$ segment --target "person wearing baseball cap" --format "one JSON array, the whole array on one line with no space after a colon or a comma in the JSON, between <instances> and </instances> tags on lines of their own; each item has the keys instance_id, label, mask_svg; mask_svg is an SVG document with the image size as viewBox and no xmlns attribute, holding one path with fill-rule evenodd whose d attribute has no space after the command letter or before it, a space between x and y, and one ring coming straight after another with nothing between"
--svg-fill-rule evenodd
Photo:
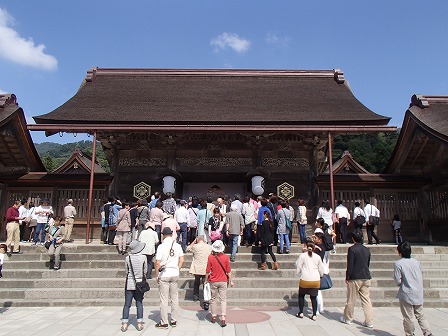
<instances>
[{"instance_id":1,"label":"person wearing baseball cap","mask_svg":"<svg viewBox=\"0 0 448 336\"><path fill-rule=\"evenodd\" d=\"M184 261L184 254L181 245L177 243L174 237L175 233L169 225L163 226L164 222L171 219L177 225L176 221L168 215L168 216L162 223L162 227L163 242L158 246L156 254L155 271L156 280L159 287L160 299L160 312L161 320L154 326L158 329L168 329L169 322L173 328L176 326L179 315L178 288L179 271ZM168 305L171 301L171 321L168 320Z\"/></svg>"}]
</instances>

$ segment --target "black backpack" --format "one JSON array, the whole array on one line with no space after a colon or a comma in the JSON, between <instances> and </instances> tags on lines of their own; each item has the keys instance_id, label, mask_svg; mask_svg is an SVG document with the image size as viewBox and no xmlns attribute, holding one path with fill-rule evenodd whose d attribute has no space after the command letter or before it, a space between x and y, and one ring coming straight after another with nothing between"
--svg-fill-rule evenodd
<instances>
[{"instance_id":1,"label":"black backpack","mask_svg":"<svg viewBox=\"0 0 448 336\"><path fill-rule=\"evenodd\" d=\"M105 218L105 225L108 226L109 224L110 218L109 218L110 216L111 204L105 204L104 208Z\"/></svg>"},{"instance_id":2,"label":"black backpack","mask_svg":"<svg viewBox=\"0 0 448 336\"><path fill-rule=\"evenodd\" d=\"M327 228L324 232L323 240L323 244L326 250L326 251L330 251L334 249L333 236L329 234Z\"/></svg>"}]
</instances>

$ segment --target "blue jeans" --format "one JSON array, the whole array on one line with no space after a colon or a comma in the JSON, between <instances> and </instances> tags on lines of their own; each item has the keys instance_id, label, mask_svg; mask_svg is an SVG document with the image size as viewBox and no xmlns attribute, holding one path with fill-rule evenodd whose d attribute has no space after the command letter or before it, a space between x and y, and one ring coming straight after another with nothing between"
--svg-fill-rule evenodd
<instances>
[{"instance_id":1,"label":"blue jeans","mask_svg":"<svg viewBox=\"0 0 448 336\"><path fill-rule=\"evenodd\" d=\"M179 223L180 230L178 232L178 241L180 241L182 248L182 249L184 253L186 252L187 240L188 228L188 224L186 223Z\"/></svg>"},{"instance_id":2,"label":"blue jeans","mask_svg":"<svg viewBox=\"0 0 448 336\"><path fill-rule=\"evenodd\" d=\"M39 233L41 234L40 241L42 243L46 242L45 241L45 234L46 236L45 227L46 223L37 223L34 234L34 238L32 242L37 243L39 237Z\"/></svg>"},{"instance_id":3,"label":"blue jeans","mask_svg":"<svg viewBox=\"0 0 448 336\"><path fill-rule=\"evenodd\" d=\"M244 236L246 245L247 244L252 244L253 240L254 240L253 238L252 227L253 223L250 223L245 225Z\"/></svg>"},{"instance_id":4,"label":"blue jeans","mask_svg":"<svg viewBox=\"0 0 448 336\"><path fill-rule=\"evenodd\" d=\"M230 233L229 238L231 246L231 257L233 260L236 256L238 245L238 241L239 235L231 234Z\"/></svg>"},{"instance_id":5,"label":"blue jeans","mask_svg":"<svg viewBox=\"0 0 448 336\"><path fill-rule=\"evenodd\" d=\"M299 230L300 238L302 244L305 243L306 237L306 225L303 225L299 223L298 226Z\"/></svg>"},{"instance_id":6,"label":"blue jeans","mask_svg":"<svg viewBox=\"0 0 448 336\"><path fill-rule=\"evenodd\" d=\"M290 249L290 244L289 237L288 233L279 233L280 247L280 252L283 252L284 244L284 239L286 242L286 250L289 251Z\"/></svg>"},{"instance_id":7,"label":"blue jeans","mask_svg":"<svg viewBox=\"0 0 448 336\"><path fill-rule=\"evenodd\" d=\"M125 293L125 303L123 309L122 317L122 321L123 323L127 323L129 319L129 313L132 302L132 299L135 299L136 303L137 311L137 322L143 322L143 303L142 303L144 295L143 293L138 293L134 290L126 290Z\"/></svg>"}]
</instances>

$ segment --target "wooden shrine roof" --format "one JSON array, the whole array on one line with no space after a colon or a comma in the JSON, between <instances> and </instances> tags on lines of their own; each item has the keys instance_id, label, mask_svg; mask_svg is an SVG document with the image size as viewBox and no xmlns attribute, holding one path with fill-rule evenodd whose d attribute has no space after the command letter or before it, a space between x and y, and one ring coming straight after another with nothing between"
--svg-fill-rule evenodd
<instances>
[{"instance_id":1,"label":"wooden shrine roof","mask_svg":"<svg viewBox=\"0 0 448 336\"><path fill-rule=\"evenodd\" d=\"M81 151L77 148L71 156L59 167L52 172L58 174L62 173L77 174L90 174L91 170L92 158ZM104 169L95 161L94 168L94 174L101 173L106 173Z\"/></svg>"},{"instance_id":2,"label":"wooden shrine roof","mask_svg":"<svg viewBox=\"0 0 448 336\"><path fill-rule=\"evenodd\" d=\"M349 151L344 151L339 159L333 163L332 167L334 175L341 174L371 174L354 159ZM329 174L329 165L323 173L324 174Z\"/></svg>"},{"instance_id":3,"label":"wooden shrine roof","mask_svg":"<svg viewBox=\"0 0 448 336\"><path fill-rule=\"evenodd\" d=\"M440 173L443 171L447 172L448 162L448 156L447 152L448 146L448 96L434 96L412 95L410 107L407 109L398 140L385 172L390 173L426 175L430 176L434 172Z\"/></svg>"},{"instance_id":4,"label":"wooden shrine roof","mask_svg":"<svg viewBox=\"0 0 448 336\"><path fill-rule=\"evenodd\" d=\"M36 150L27 127L24 112L17 102L15 94L0 94L0 174L2 177L9 176L19 176L25 174L30 171L45 171L43 164Z\"/></svg>"},{"instance_id":5,"label":"wooden shrine roof","mask_svg":"<svg viewBox=\"0 0 448 336\"><path fill-rule=\"evenodd\" d=\"M127 125L288 125L310 125L325 126L338 125L385 126L391 118L376 114L357 100L340 70L261 70L149 69L112 69L92 68L88 73L77 93L65 103L51 112L34 118L37 124L82 124L86 125L100 124Z\"/></svg>"}]
</instances>

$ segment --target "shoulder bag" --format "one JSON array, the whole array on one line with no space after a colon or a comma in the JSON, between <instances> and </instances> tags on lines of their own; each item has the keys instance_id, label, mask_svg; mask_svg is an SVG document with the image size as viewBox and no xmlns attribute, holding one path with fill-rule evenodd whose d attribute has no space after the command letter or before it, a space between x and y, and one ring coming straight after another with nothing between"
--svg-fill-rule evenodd
<instances>
[{"instance_id":1,"label":"shoulder bag","mask_svg":"<svg viewBox=\"0 0 448 336\"><path fill-rule=\"evenodd\" d=\"M135 286L135 289L137 293L142 293L142 294L150 290L150 286L146 279L146 275L144 274L143 273L142 281L138 282L136 280L132 264L131 258L129 255L129 261L131 272Z\"/></svg>"},{"instance_id":2,"label":"shoulder bag","mask_svg":"<svg viewBox=\"0 0 448 336\"><path fill-rule=\"evenodd\" d=\"M355 222L358 226L362 226L366 221L365 214L362 210L362 213L357 216L354 220Z\"/></svg>"},{"instance_id":3,"label":"shoulder bag","mask_svg":"<svg viewBox=\"0 0 448 336\"><path fill-rule=\"evenodd\" d=\"M323 275L320 282L320 286L319 290L324 290L332 288L333 285L332 280L329 274L323 274Z\"/></svg>"},{"instance_id":4,"label":"shoulder bag","mask_svg":"<svg viewBox=\"0 0 448 336\"><path fill-rule=\"evenodd\" d=\"M287 229L290 230L292 229L292 225L290 220L287 216L284 210L282 208L283 215L284 213L285 220L285 224Z\"/></svg>"},{"instance_id":5,"label":"shoulder bag","mask_svg":"<svg viewBox=\"0 0 448 336\"><path fill-rule=\"evenodd\" d=\"M371 213L369 217L369 225L379 225L379 220L380 218L376 216L373 215L373 209L371 204Z\"/></svg>"}]
</instances>

